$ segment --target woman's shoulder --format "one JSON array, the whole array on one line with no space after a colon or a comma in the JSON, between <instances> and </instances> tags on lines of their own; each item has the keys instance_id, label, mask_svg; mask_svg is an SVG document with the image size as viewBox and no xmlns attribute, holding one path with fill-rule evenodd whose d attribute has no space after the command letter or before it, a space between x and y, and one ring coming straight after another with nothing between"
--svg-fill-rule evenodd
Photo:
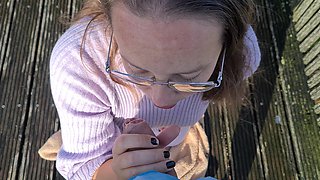
<instances>
[{"instance_id":1,"label":"woman's shoulder","mask_svg":"<svg viewBox=\"0 0 320 180\"><path fill-rule=\"evenodd\" d=\"M68 88L83 88L81 84L85 84L91 88L108 90L112 89L113 84L109 78L105 78L109 76L105 71L106 50L108 45L107 39L103 37L105 32L102 25L93 22L88 26L90 20L83 20L71 26L60 38L57 42L52 52L50 62L50 78L53 85L59 87L64 84L68 84Z\"/></svg>"},{"instance_id":2,"label":"woman's shoulder","mask_svg":"<svg viewBox=\"0 0 320 180\"><path fill-rule=\"evenodd\" d=\"M76 51L80 52L80 49L83 43L83 47L87 47L89 45L87 44L90 40L90 45L93 45L98 44L101 46L105 44L107 45L106 40L106 39L102 37L105 33L105 29L103 24L93 21L91 23L91 18L86 18L82 19L75 23L66 30L61 36L56 43L53 49L52 53L53 57L56 54L68 54L72 51Z\"/></svg>"},{"instance_id":3,"label":"woman's shoulder","mask_svg":"<svg viewBox=\"0 0 320 180\"><path fill-rule=\"evenodd\" d=\"M67 64L73 64L80 67L81 66L96 68L101 68L104 66L104 62L106 58L106 53L108 45L108 37L106 37L106 29L104 24L97 22L88 17L87 17L80 20L75 23L63 33L56 43L52 51L51 56L50 63L51 69L56 69L63 68Z\"/></svg>"},{"instance_id":4,"label":"woman's shoulder","mask_svg":"<svg viewBox=\"0 0 320 180\"><path fill-rule=\"evenodd\" d=\"M257 37L252 26L248 26L248 29L245 35L244 40L246 61L245 78L247 78L251 76L258 68L260 64L261 58L261 54Z\"/></svg>"},{"instance_id":5,"label":"woman's shoulder","mask_svg":"<svg viewBox=\"0 0 320 180\"><path fill-rule=\"evenodd\" d=\"M92 24L87 28L88 22L82 22L73 25L63 34L57 42L52 52L50 63L50 81L52 94L58 109L62 112L65 106L71 107L77 109L84 107L90 106L92 111L102 111L116 104L114 85L115 85L105 70L106 50L108 45L107 40L102 36L103 32L100 25ZM87 33L85 37L86 28L87 29ZM92 108L97 108L93 110Z\"/></svg>"}]
</instances>

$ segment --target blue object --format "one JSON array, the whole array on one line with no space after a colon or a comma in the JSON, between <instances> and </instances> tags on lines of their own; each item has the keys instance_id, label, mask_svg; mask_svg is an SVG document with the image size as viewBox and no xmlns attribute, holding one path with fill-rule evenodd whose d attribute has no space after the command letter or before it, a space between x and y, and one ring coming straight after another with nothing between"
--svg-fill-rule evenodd
<instances>
[{"instance_id":1,"label":"blue object","mask_svg":"<svg viewBox=\"0 0 320 180\"><path fill-rule=\"evenodd\" d=\"M144 173L142 173L136 176L130 178L129 180L151 180L149 179L156 180L178 180L178 178L167 174L162 173L152 170L150 171L148 171ZM204 178L200 178L196 180L217 180L217 179L210 177L206 177Z\"/></svg>"},{"instance_id":2,"label":"blue object","mask_svg":"<svg viewBox=\"0 0 320 180\"><path fill-rule=\"evenodd\" d=\"M210 177L206 177L197 179L198 180L218 180L216 178Z\"/></svg>"},{"instance_id":3,"label":"blue object","mask_svg":"<svg viewBox=\"0 0 320 180\"><path fill-rule=\"evenodd\" d=\"M177 180L179 179L175 177L167 174L162 173L152 170L150 171L148 171L144 173L142 173L129 179L130 180L151 180L149 179L156 180Z\"/></svg>"}]
</instances>

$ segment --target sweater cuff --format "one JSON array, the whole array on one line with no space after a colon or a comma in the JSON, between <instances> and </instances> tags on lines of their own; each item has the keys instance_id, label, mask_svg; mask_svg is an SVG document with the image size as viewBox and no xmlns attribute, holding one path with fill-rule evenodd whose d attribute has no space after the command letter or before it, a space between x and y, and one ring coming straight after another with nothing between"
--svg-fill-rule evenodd
<instances>
[{"instance_id":1,"label":"sweater cuff","mask_svg":"<svg viewBox=\"0 0 320 180\"><path fill-rule=\"evenodd\" d=\"M77 172L70 177L70 180L91 180L94 174L99 167L106 161L112 158L112 154L105 154L107 155L103 155L95 159L89 161L82 166L81 167Z\"/></svg>"}]
</instances>

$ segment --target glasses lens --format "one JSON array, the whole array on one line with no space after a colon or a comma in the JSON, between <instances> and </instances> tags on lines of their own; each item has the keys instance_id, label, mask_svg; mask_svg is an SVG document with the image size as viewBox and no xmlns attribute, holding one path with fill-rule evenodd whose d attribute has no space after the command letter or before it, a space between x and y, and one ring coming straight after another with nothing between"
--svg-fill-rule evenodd
<instances>
[{"instance_id":1,"label":"glasses lens","mask_svg":"<svg viewBox=\"0 0 320 180\"><path fill-rule=\"evenodd\" d=\"M126 74L121 73L119 72L111 71L111 74L116 78L118 78L125 81L131 82L131 83L143 86L149 86L153 84L153 80L152 79L142 78L144 77L133 76Z\"/></svg>"},{"instance_id":2,"label":"glasses lens","mask_svg":"<svg viewBox=\"0 0 320 180\"><path fill-rule=\"evenodd\" d=\"M176 84L171 84L169 85L178 91L185 92L205 92L210 90L214 87L212 85L198 84L184 84L174 83Z\"/></svg>"},{"instance_id":3,"label":"glasses lens","mask_svg":"<svg viewBox=\"0 0 320 180\"><path fill-rule=\"evenodd\" d=\"M214 89L214 84L194 83L189 83L191 84L185 83L180 83L174 82L170 83L170 81L167 85L172 88L178 91L183 92L192 92L190 93L205 92L211 90L213 87ZM121 79L121 80L132 83L137 85L144 86L150 86L154 84L154 83L153 79L149 78L141 77L127 74L116 71L110 71L109 73L115 78Z\"/></svg>"}]
</instances>

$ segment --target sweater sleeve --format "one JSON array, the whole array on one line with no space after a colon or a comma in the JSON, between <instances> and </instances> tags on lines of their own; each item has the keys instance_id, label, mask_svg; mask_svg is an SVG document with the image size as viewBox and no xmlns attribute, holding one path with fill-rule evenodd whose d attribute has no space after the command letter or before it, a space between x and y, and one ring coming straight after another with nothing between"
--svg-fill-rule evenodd
<instances>
[{"instance_id":1,"label":"sweater sleeve","mask_svg":"<svg viewBox=\"0 0 320 180\"><path fill-rule=\"evenodd\" d=\"M244 72L244 77L245 79L253 75L253 74L258 68L260 64L261 58L261 54L257 38L255 33L252 27L250 26L249 26L244 38L245 51L246 59L246 68Z\"/></svg>"},{"instance_id":2,"label":"sweater sleeve","mask_svg":"<svg viewBox=\"0 0 320 180\"><path fill-rule=\"evenodd\" d=\"M103 53L91 51L85 48L83 54L83 59L80 58L80 46L86 24L72 27L62 36L56 44L51 55L50 66L50 80L52 93L55 104L60 120L63 144L57 156L57 169L62 176L67 179L91 179L96 169L104 162L112 157L112 147L116 137L120 135L120 130L113 120L112 109L112 88L110 84L107 80L106 75L103 70L95 61L103 58ZM101 34L95 35L90 35L88 39L91 39L89 44L93 46L93 49L102 49L101 47L107 43L99 41ZM95 34L90 32L89 34Z\"/></svg>"}]
</instances>

